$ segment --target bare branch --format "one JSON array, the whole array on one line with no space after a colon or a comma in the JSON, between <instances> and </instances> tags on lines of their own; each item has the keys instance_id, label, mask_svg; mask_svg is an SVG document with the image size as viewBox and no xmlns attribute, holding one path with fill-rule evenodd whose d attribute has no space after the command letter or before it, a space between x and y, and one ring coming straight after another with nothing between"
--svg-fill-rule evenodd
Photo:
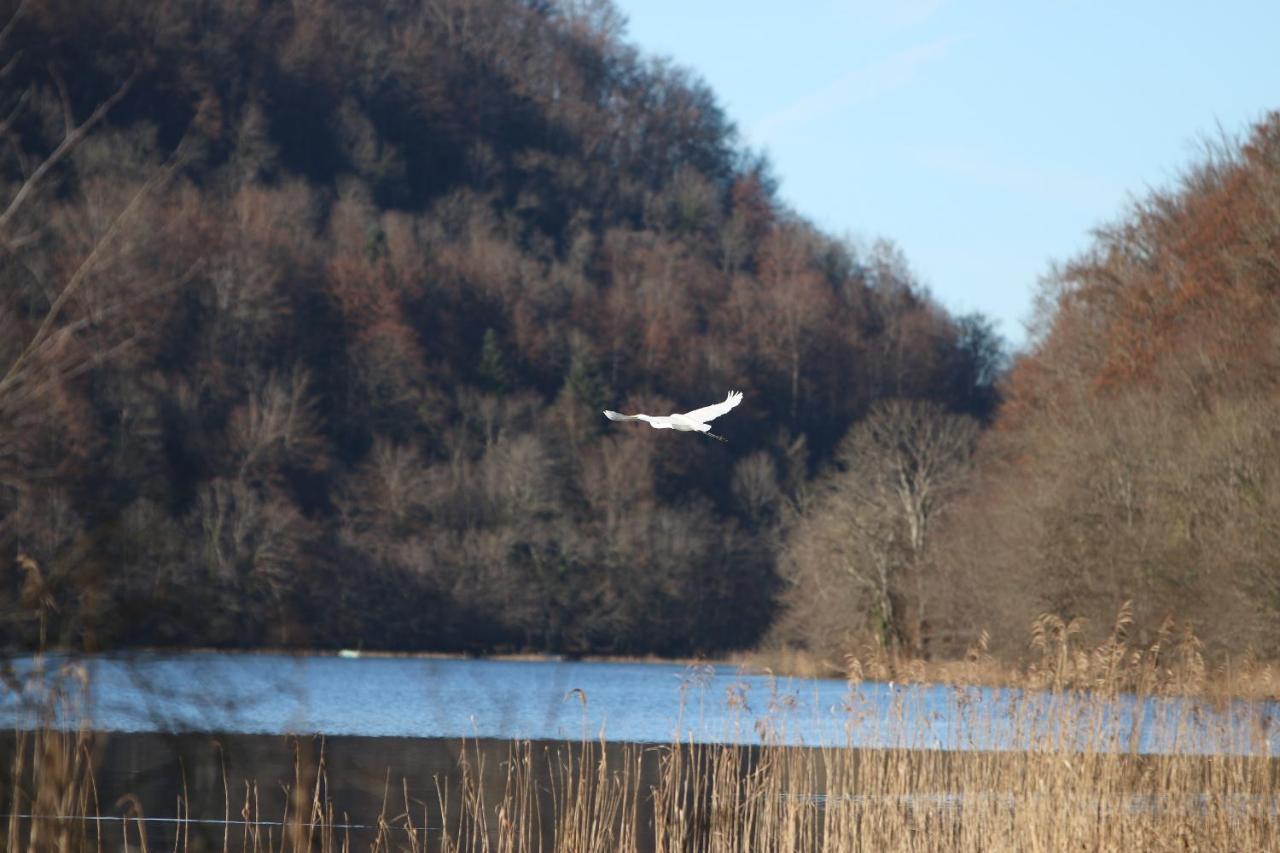
<instances>
[{"instance_id":1,"label":"bare branch","mask_svg":"<svg viewBox=\"0 0 1280 853\"><path fill-rule=\"evenodd\" d=\"M3 244L11 253L38 240L42 234L38 231L34 231L6 240Z\"/></svg>"},{"instance_id":2,"label":"bare branch","mask_svg":"<svg viewBox=\"0 0 1280 853\"><path fill-rule=\"evenodd\" d=\"M54 65L50 64L48 68L48 72L53 80L58 91L63 112L64 124L64 136L69 137L75 130L76 123L69 93L64 80L61 74Z\"/></svg>"},{"instance_id":3,"label":"bare branch","mask_svg":"<svg viewBox=\"0 0 1280 853\"><path fill-rule=\"evenodd\" d=\"M6 209L0 216L0 234L5 230L16 213L31 194L45 175L56 165L87 135L128 92L139 75L141 68L136 68L126 81L81 124L69 133L52 153L44 160L26 180Z\"/></svg>"},{"instance_id":4,"label":"bare branch","mask_svg":"<svg viewBox=\"0 0 1280 853\"><path fill-rule=\"evenodd\" d=\"M31 90L27 89L19 98L18 102L10 113L0 124L0 134L5 134L9 133L12 124L24 108L30 96Z\"/></svg>"},{"instance_id":5,"label":"bare branch","mask_svg":"<svg viewBox=\"0 0 1280 853\"><path fill-rule=\"evenodd\" d=\"M0 45L2 47L25 10L28 0L22 0L13 15L0 32Z\"/></svg>"},{"instance_id":6,"label":"bare branch","mask_svg":"<svg viewBox=\"0 0 1280 853\"><path fill-rule=\"evenodd\" d=\"M9 133L5 133L4 138L10 149L21 170L25 174L30 174L30 170L29 159L23 150L15 134Z\"/></svg>"},{"instance_id":7,"label":"bare branch","mask_svg":"<svg viewBox=\"0 0 1280 853\"><path fill-rule=\"evenodd\" d=\"M10 58L0 70L0 80L8 76L17 65L23 55L23 51L19 50Z\"/></svg>"},{"instance_id":8,"label":"bare branch","mask_svg":"<svg viewBox=\"0 0 1280 853\"><path fill-rule=\"evenodd\" d=\"M20 376L21 369L34 353L41 349L50 335L53 325L66 303L81 286L94 266L101 251L110 243L121 226L147 194L171 175L177 163L179 153L185 141L185 136L166 164L138 190L127 206L114 219L103 236L97 241L87 257L82 261L53 302L33 337L0 379L0 394L4 393Z\"/></svg>"},{"instance_id":9,"label":"bare branch","mask_svg":"<svg viewBox=\"0 0 1280 853\"><path fill-rule=\"evenodd\" d=\"M132 347L135 341L132 337L105 349L97 351L91 354L78 364L63 371L61 375L63 379L68 380L79 376L105 363L118 354Z\"/></svg>"},{"instance_id":10,"label":"bare branch","mask_svg":"<svg viewBox=\"0 0 1280 853\"><path fill-rule=\"evenodd\" d=\"M94 322L99 321L106 317L133 309L160 295L179 289L193 278L201 266L201 260L197 260L181 277L132 298L119 301L100 310L94 318L81 318L56 330L48 335L29 352L28 360L46 350L55 346L57 342L70 336L86 328ZM85 371L78 365L67 370L64 375L67 379ZM0 383L0 393L8 387L8 383ZM87 361L96 361L96 356L91 356Z\"/></svg>"}]
</instances>

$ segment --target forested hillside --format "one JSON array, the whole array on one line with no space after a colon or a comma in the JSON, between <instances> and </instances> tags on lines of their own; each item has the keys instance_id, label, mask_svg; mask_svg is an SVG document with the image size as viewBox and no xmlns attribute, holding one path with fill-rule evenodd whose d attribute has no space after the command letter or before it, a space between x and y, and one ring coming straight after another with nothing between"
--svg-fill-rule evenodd
<instances>
[{"instance_id":1,"label":"forested hillside","mask_svg":"<svg viewBox=\"0 0 1280 853\"><path fill-rule=\"evenodd\" d=\"M778 202L766 162L744 150L712 92L684 70L631 49L609 3L529 0L175 0L9 0L0 4L0 564L6 645L192 645L691 653L752 645L800 585L782 544L814 499L813 481L870 411L907 413L952 435L945 471L958 471L994 407L999 345L982 317L952 318L915 285L906 262L887 243L856 249L819 232ZM1206 425L1201 413L1253 397L1197 394L1218 373L1167 337L1133 351L1123 335L1140 317L1119 308L1114 331L1096 330L1093 291L1083 285L1013 382L1016 407L1000 417L1010 437L1046 430L1045 399L1101 400L1120 383L1177 386L1189 431ZM734 387L747 397L722 428L729 444L604 421L601 408L666 412L708 404ZM849 636L877 606L883 629L919 647L929 627L898 587L850 599L833 636ZM1071 269L1068 280L1108 282L1133 237L1117 232L1116 255ZM1217 536L1216 522L1185 509L1183 536ZM1235 167L1205 178L1219 194L1245 193ZM1204 347L1276 346L1229 330ZM925 581L924 543L892 535L893 547L910 540L917 587ZM866 437L838 458L863 459L876 448L875 428ZM1275 377L1242 349L1236 362L1254 364L1250 389ZM1241 428L1266 433L1267 422L1241 402ZM1220 309L1208 292L1167 297ZM1264 313L1231 303L1243 323L1263 323ZM1009 465L1050 465L1047 457L1013 454ZM1046 550L1065 565L1079 554Z\"/></svg>"},{"instance_id":2,"label":"forested hillside","mask_svg":"<svg viewBox=\"0 0 1280 853\"><path fill-rule=\"evenodd\" d=\"M1272 113L1241 141L1212 146L1174 187L1148 194L1115 222L1099 230L1090 249L1046 278L1041 291L1040 329L1031 350L1015 365L974 492L943 545L985 600L972 618L1007 625L1012 636L1035 608L1089 618L1093 630L1105 632L1123 600L1134 599L1138 629L1153 638L1169 616L1193 628L1219 660L1226 654L1280 654L1280 114Z\"/></svg>"},{"instance_id":3,"label":"forested hillside","mask_svg":"<svg viewBox=\"0 0 1280 853\"><path fill-rule=\"evenodd\" d=\"M950 415L921 420L921 407L896 404L855 425L790 527L779 565L790 582L777 632L781 640L819 651L833 659L880 636L928 653L954 657L987 649L1009 659L1028 654L1028 626L1044 612L1063 618L1048 641L1090 644L1108 635L1127 600L1133 602L1131 633L1145 645L1163 639L1166 650L1189 629L1204 642L1210 662L1280 654L1280 114L1271 114L1241 141L1210 146L1175 186L1153 192L1096 233L1089 249L1042 280L1031 343L1001 385L1003 400L992 426L971 446L965 421Z\"/></svg>"}]
</instances>

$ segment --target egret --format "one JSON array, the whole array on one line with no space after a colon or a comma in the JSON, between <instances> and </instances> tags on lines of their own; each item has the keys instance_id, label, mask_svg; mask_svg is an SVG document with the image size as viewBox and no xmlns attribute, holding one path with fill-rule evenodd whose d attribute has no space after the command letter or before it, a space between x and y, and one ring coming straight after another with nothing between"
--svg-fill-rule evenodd
<instances>
[{"instance_id":1,"label":"egret","mask_svg":"<svg viewBox=\"0 0 1280 853\"><path fill-rule=\"evenodd\" d=\"M724 437L711 433L709 422L733 409L742 401L743 396L742 392L730 392L724 401L685 413L665 416L653 416L645 414L625 415L609 410L603 412L608 419L615 421L644 421L656 429L670 429L699 432L722 442L728 441Z\"/></svg>"}]
</instances>

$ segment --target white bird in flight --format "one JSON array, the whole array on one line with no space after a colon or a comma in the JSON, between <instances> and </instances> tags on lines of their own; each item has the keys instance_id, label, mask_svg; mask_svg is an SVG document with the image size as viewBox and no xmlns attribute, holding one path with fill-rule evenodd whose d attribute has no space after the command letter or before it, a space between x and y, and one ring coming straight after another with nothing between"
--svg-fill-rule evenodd
<instances>
[{"instance_id":1,"label":"white bird in flight","mask_svg":"<svg viewBox=\"0 0 1280 853\"><path fill-rule=\"evenodd\" d=\"M653 416L645 414L625 415L609 410L603 412L608 419L615 421L644 421L656 429L670 429L699 432L722 442L728 441L724 437L711 433L709 422L733 409L742 401L743 396L742 392L730 392L724 401L685 413L665 416Z\"/></svg>"}]
</instances>

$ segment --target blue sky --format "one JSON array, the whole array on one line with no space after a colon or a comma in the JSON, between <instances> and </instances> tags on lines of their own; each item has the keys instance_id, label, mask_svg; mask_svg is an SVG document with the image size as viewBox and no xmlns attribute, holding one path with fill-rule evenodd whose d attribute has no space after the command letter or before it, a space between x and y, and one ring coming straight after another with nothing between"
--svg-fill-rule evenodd
<instances>
[{"instance_id":1,"label":"blue sky","mask_svg":"<svg viewBox=\"0 0 1280 853\"><path fill-rule=\"evenodd\" d=\"M716 93L746 144L769 154L786 203L830 233L860 241L888 237L902 249L919 279L953 312L983 311L1012 343L1021 344L1038 278L1088 245L1090 229L1118 219L1129 201L1173 182L1207 139L1236 137L1280 103L1280 2L1160 2L1069 0L978 2L935 0L614 0L628 20L626 38L647 53L666 56L700 75Z\"/></svg>"}]
</instances>

